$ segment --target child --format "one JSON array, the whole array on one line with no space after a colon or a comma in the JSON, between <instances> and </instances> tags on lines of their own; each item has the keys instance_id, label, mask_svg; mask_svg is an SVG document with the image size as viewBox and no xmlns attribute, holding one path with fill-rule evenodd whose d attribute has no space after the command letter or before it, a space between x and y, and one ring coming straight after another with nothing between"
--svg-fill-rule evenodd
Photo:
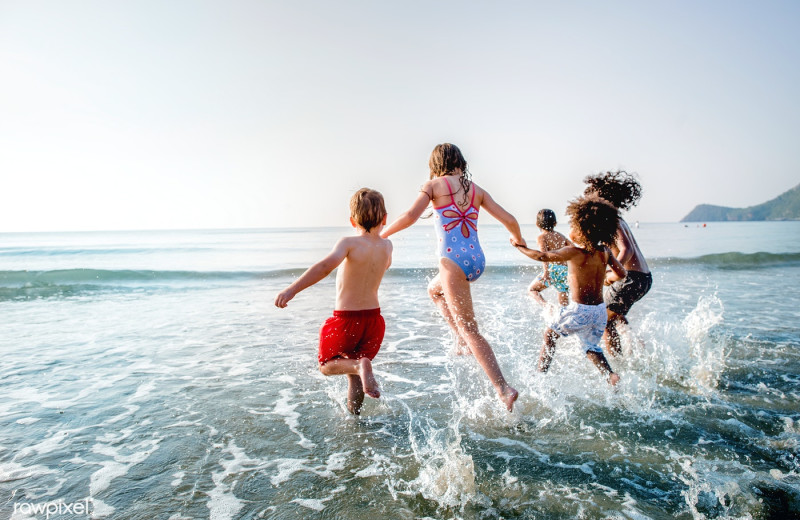
<instances>
[{"instance_id":1,"label":"child","mask_svg":"<svg viewBox=\"0 0 800 520\"><path fill-rule=\"evenodd\" d=\"M428 292L456 336L459 348L468 348L489 378L503 404L511 411L519 393L505 380L491 346L479 332L474 313L470 287L470 283L478 279L485 268L485 260L477 235L478 212L482 208L502 223L510 231L512 240L524 245L517 220L492 199L488 193L473 182L467 168L467 163L458 147L449 143L436 145L429 159L430 179L422 185L420 192L409 210L404 213L383 232L382 236L386 238L410 226L418 220L428 206L432 202L435 219L435 228L438 239L439 273L429 284Z\"/></svg>"},{"instance_id":2,"label":"child","mask_svg":"<svg viewBox=\"0 0 800 520\"><path fill-rule=\"evenodd\" d=\"M612 356L622 353L619 331L620 326L626 327L629 323L626 317L632 305L643 297L652 287L652 276L644 256L626 222L620 217L615 239L609 245L613 253L628 273L624 279L616 281L607 280L607 284L612 287L606 292L607 320L605 338L608 351ZM584 193L597 195L607 201L618 210L626 210L637 205L642 193L642 188L635 175L620 170L607 172L586 177L583 182L587 185Z\"/></svg>"},{"instance_id":3,"label":"child","mask_svg":"<svg viewBox=\"0 0 800 520\"><path fill-rule=\"evenodd\" d=\"M610 204L596 196L584 196L568 204L567 213L570 217L570 239L577 245L570 245L552 252L542 252L530 249L512 240L512 244L519 248L521 252L532 259L544 262L554 262L559 261L567 263L571 302L561 310L557 319L545 332L538 367L541 372L548 371L555 349L555 340L561 335L575 334L580 338L587 356L607 378L612 386L618 384L619 376L612 371L599 345L606 325L606 309L603 300L603 290L607 264L618 278L625 278L626 272L606 245L613 242L619 219L617 210Z\"/></svg>"},{"instance_id":4,"label":"child","mask_svg":"<svg viewBox=\"0 0 800 520\"><path fill-rule=\"evenodd\" d=\"M348 410L357 416L360 412L365 394L376 399L380 397L379 387L374 377L371 363L380 348L385 328L384 320L380 313L378 298L378 288L385 272L391 264L392 246L391 241L381 238L380 232L386 223L387 215L383 197L379 192L364 187L355 193L350 200L351 224L357 231L357 236L341 238L329 255L311 267L293 283L276 296L275 305L283 309L296 294L325 278L335 268L341 264L336 280L337 293L334 314L321 326L318 358L320 371L325 375L348 375Z\"/></svg>"},{"instance_id":5,"label":"child","mask_svg":"<svg viewBox=\"0 0 800 520\"><path fill-rule=\"evenodd\" d=\"M561 261L552 263L544 263L543 272L532 283L529 288L530 293L538 303L545 305L546 303L540 293L546 288L552 286L558 291L558 301L561 306L566 306L569 302L569 288L567 282L567 265ZM555 213L550 209L541 209L537 215L537 227L542 231L536 240L541 251L552 251L570 245L568 239L554 229L557 222Z\"/></svg>"}]
</instances>

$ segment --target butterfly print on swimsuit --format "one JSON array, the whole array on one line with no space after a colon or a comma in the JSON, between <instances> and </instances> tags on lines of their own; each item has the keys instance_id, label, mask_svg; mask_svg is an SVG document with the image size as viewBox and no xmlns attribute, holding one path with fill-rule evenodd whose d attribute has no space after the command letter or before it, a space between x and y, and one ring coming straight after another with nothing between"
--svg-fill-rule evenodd
<instances>
[{"instance_id":1,"label":"butterfly print on swimsuit","mask_svg":"<svg viewBox=\"0 0 800 520\"><path fill-rule=\"evenodd\" d=\"M446 210L442 212L442 216L445 217L455 219L444 225L445 231L450 231L460 224L461 228L461 232L464 238L470 238L470 228L477 232L477 227L476 223L478 218L478 213L474 211L471 211L467 213L462 213L452 210Z\"/></svg>"}]
</instances>

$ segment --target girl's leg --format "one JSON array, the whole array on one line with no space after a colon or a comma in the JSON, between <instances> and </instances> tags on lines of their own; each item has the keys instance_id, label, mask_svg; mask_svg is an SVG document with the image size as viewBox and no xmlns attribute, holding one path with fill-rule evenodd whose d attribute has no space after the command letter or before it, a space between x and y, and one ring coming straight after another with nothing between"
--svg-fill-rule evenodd
<instances>
[{"instance_id":1,"label":"girl's leg","mask_svg":"<svg viewBox=\"0 0 800 520\"><path fill-rule=\"evenodd\" d=\"M319 369L325 376L338 375L352 375L357 376L361 379L363 392L371 397L376 398L380 398L380 393L378 384L374 377L371 362L367 357L356 360L338 358L327 361L325 364L320 365Z\"/></svg>"},{"instance_id":2,"label":"girl's leg","mask_svg":"<svg viewBox=\"0 0 800 520\"><path fill-rule=\"evenodd\" d=\"M566 307L569 303L569 293L563 292L559 292L558 295L559 304L563 307Z\"/></svg>"},{"instance_id":3,"label":"girl's leg","mask_svg":"<svg viewBox=\"0 0 800 520\"><path fill-rule=\"evenodd\" d=\"M448 309L462 338L466 340L467 344L478 362L486 373L501 399L510 412L518 396L518 392L508 384L503 375L493 351L487 341L479 332L475 318L469 283L465 278L462 270L454 263L447 259L440 259L440 277L444 298Z\"/></svg>"},{"instance_id":4,"label":"girl's leg","mask_svg":"<svg viewBox=\"0 0 800 520\"><path fill-rule=\"evenodd\" d=\"M444 297L444 294L441 282L441 277L438 273L428 285L428 292L431 298L438 308L446 322L450 327L454 334L456 339L456 346L455 353L458 355L470 354L470 351L466 341L461 335L446 301Z\"/></svg>"}]
</instances>

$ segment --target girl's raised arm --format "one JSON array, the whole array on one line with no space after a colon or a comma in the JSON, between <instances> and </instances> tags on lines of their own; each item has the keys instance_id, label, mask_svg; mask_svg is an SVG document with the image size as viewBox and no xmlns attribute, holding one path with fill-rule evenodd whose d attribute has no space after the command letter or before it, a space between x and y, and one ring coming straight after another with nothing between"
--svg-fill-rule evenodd
<instances>
[{"instance_id":1,"label":"girl's raised arm","mask_svg":"<svg viewBox=\"0 0 800 520\"><path fill-rule=\"evenodd\" d=\"M400 231L407 228L416 222L433 199L433 189L431 180L422 185L418 196L407 211L403 213L381 232L381 238L387 238Z\"/></svg>"}]
</instances>

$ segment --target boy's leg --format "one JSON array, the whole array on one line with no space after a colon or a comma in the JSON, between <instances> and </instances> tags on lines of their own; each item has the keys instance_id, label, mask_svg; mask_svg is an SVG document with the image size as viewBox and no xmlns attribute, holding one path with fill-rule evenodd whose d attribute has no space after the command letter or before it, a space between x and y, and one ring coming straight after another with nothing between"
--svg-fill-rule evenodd
<instances>
[{"instance_id":1,"label":"boy's leg","mask_svg":"<svg viewBox=\"0 0 800 520\"><path fill-rule=\"evenodd\" d=\"M455 353L458 355L470 354L471 353L466 341L462 336L456 324L451 311L445 299L441 281L441 277L438 273L428 285L428 292L432 300L437 306L445 321L450 327L454 334L456 339L456 346Z\"/></svg>"},{"instance_id":2,"label":"boy's leg","mask_svg":"<svg viewBox=\"0 0 800 520\"><path fill-rule=\"evenodd\" d=\"M604 355L600 352L590 350L586 354L588 359L592 361L595 365L606 378L609 383L613 386L616 386L620 379L619 375L613 372L609 364Z\"/></svg>"},{"instance_id":3,"label":"boy's leg","mask_svg":"<svg viewBox=\"0 0 800 520\"><path fill-rule=\"evenodd\" d=\"M620 323L627 324L627 319L622 315L618 314L611 310L607 310L607 320L604 335L605 343L609 354L613 357L622 354L621 341L619 331L616 324Z\"/></svg>"},{"instance_id":4,"label":"boy's leg","mask_svg":"<svg viewBox=\"0 0 800 520\"><path fill-rule=\"evenodd\" d=\"M337 375L353 375L357 376L361 379L363 392L371 397L376 398L380 398L380 393L378 384L374 377L371 361L365 357L358 360L336 358L328 361L319 367L321 372L326 376Z\"/></svg>"},{"instance_id":5,"label":"boy's leg","mask_svg":"<svg viewBox=\"0 0 800 520\"><path fill-rule=\"evenodd\" d=\"M362 407L365 394L363 390L362 382L360 377L356 375L348 374L348 390L347 407L350 412L355 415L359 415Z\"/></svg>"},{"instance_id":6,"label":"boy's leg","mask_svg":"<svg viewBox=\"0 0 800 520\"><path fill-rule=\"evenodd\" d=\"M550 328L547 328L544 334L544 340L538 363L538 368L540 372L547 372L552 361L556 346L555 341L560 335Z\"/></svg>"},{"instance_id":7,"label":"boy's leg","mask_svg":"<svg viewBox=\"0 0 800 520\"><path fill-rule=\"evenodd\" d=\"M450 260L442 259L440 273L444 298L461 335L466 341L472 353L489 378L500 398L510 412L518 396L518 392L508 384L504 377L491 347L483 336L479 333L477 324L474 317L474 312L469 284L460 268Z\"/></svg>"}]
</instances>

